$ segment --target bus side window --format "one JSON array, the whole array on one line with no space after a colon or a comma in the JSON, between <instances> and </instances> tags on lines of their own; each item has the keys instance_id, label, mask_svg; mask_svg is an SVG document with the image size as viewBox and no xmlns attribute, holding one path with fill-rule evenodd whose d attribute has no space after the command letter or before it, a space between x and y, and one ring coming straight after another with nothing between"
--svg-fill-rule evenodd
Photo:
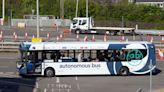
<instances>
[{"instance_id":1,"label":"bus side window","mask_svg":"<svg viewBox=\"0 0 164 92\"><path fill-rule=\"evenodd\" d=\"M51 57L50 55L51 59L53 59L55 63L56 61L56 55L54 51L52 54L51 52Z\"/></svg>"}]
</instances>

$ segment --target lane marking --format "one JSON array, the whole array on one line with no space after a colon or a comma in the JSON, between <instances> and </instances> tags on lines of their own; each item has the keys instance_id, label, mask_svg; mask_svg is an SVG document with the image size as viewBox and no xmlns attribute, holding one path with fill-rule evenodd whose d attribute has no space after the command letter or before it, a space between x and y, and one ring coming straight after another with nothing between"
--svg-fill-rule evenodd
<instances>
[{"instance_id":1,"label":"lane marking","mask_svg":"<svg viewBox=\"0 0 164 92\"><path fill-rule=\"evenodd\" d=\"M76 82L78 79L77 75L75 78Z\"/></svg>"},{"instance_id":2,"label":"lane marking","mask_svg":"<svg viewBox=\"0 0 164 92\"><path fill-rule=\"evenodd\" d=\"M78 82L77 85L77 90L80 90L80 87Z\"/></svg>"},{"instance_id":3,"label":"lane marking","mask_svg":"<svg viewBox=\"0 0 164 92\"><path fill-rule=\"evenodd\" d=\"M48 89L44 88L44 92L47 92L47 90Z\"/></svg>"},{"instance_id":4,"label":"lane marking","mask_svg":"<svg viewBox=\"0 0 164 92\"><path fill-rule=\"evenodd\" d=\"M4 72L0 72L0 74L4 74Z\"/></svg>"},{"instance_id":5,"label":"lane marking","mask_svg":"<svg viewBox=\"0 0 164 92\"><path fill-rule=\"evenodd\" d=\"M39 88L39 85L37 81L35 85L36 85L36 88Z\"/></svg>"},{"instance_id":6,"label":"lane marking","mask_svg":"<svg viewBox=\"0 0 164 92\"><path fill-rule=\"evenodd\" d=\"M59 77L56 77L56 83L60 83L60 81Z\"/></svg>"},{"instance_id":7,"label":"lane marking","mask_svg":"<svg viewBox=\"0 0 164 92\"><path fill-rule=\"evenodd\" d=\"M0 76L3 77L10 77L8 78L15 77L21 77L19 76L14 72L0 72ZM15 76L15 74L16 74L16 75Z\"/></svg>"},{"instance_id":8,"label":"lane marking","mask_svg":"<svg viewBox=\"0 0 164 92\"><path fill-rule=\"evenodd\" d=\"M54 92L54 89L52 87L52 92Z\"/></svg>"},{"instance_id":9,"label":"lane marking","mask_svg":"<svg viewBox=\"0 0 164 92\"><path fill-rule=\"evenodd\" d=\"M70 89L67 89L67 92L70 92Z\"/></svg>"},{"instance_id":10,"label":"lane marking","mask_svg":"<svg viewBox=\"0 0 164 92\"><path fill-rule=\"evenodd\" d=\"M7 72L5 74L11 75L16 73L14 72Z\"/></svg>"}]
</instances>

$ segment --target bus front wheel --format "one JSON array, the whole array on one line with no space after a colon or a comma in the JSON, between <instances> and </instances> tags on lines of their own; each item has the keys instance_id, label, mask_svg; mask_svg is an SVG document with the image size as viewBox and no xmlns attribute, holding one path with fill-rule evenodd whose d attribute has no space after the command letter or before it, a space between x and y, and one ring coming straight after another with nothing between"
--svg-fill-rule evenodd
<instances>
[{"instance_id":1,"label":"bus front wheel","mask_svg":"<svg viewBox=\"0 0 164 92\"><path fill-rule=\"evenodd\" d=\"M126 67L122 67L121 69L120 67L119 74L119 75L124 76L130 75L129 74L129 69Z\"/></svg>"},{"instance_id":2,"label":"bus front wheel","mask_svg":"<svg viewBox=\"0 0 164 92\"><path fill-rule=\"evenodd\" d=\"M47 68L45 71L45 76L47 77L51 77L55 76L55 72L53 68Z\"/></svg>"}]
</instances>

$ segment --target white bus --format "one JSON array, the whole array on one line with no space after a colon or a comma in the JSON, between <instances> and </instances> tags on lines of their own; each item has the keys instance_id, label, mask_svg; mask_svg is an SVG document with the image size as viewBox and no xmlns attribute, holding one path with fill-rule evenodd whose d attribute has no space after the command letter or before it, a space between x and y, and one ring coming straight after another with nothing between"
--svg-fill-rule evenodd
<instances>
[{"instance_id":1,"label":"white bus","mask_svg":"<svg viewBox=\"0 0 164 92\"><path fill-rule=\"evenodd\" d=\"M155 69L156 60L155 55L155 45L149 42L40 42L36 43L30 42L24 42L20 44L20 50L21 60L17 63L17 67L20 75L40 75L50 77L57 75L119 75L140 74L145 74L150 72L150 71ZM150 62L152 62L152 66L151 70L149 66Z\"/></svg>"}]
</instances>

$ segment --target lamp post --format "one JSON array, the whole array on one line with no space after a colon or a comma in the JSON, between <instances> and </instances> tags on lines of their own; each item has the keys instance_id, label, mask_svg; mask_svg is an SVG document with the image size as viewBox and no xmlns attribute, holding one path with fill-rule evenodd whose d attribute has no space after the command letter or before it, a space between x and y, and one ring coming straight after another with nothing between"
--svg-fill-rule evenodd
<instances>
[{"instance_id":1,"label":"lamp post","mask_svg":"<svg viewBox=\"0 0 164 92\"><path fill-rule=\"evenodd\" d=\"M3 0L2 5L2 18L4 21L5 15L5 0Z\"/></svg>"},{"instance_id":2,"label":"lamp post","mask_svg":"<svg viewBox=\"0 0 164 92\"><path fill-rule=\"evenodd\" d=\"M78 0L76 0L76 12L75 17L79 16L78 15Z\"/></svg>"},{"instance_id":3,"label":"lamp post","mask_svg":"<svg viewBox=\"0 0 164 92\"><path fill-rule=\"evenodd\" d=\"M37 11L37 38L39 38L39 0L36 0L36 5L37 3L36 7Z\"/></svg>"},{"instance_id":4,"label":"lamp post","mask_svg":"<svg viewBox=\"0 0 164 92\"><path fill-rule=\"evenodd\" d=\"M86 17L88 17L88 0L86 0Z\"/></svg>"},{"instance_id":5,"label":"lamp post","mask_svg":"<svg viewBox=\"0 0 164 92\"><path fill-rule=\"evenodd\" d=\"M152 60L151 58L149 67L150 71L150 86L149 84L150 87L149 92L152 92L152 71L153 65L152 64Z\"/></svg>"}]
</instances>

